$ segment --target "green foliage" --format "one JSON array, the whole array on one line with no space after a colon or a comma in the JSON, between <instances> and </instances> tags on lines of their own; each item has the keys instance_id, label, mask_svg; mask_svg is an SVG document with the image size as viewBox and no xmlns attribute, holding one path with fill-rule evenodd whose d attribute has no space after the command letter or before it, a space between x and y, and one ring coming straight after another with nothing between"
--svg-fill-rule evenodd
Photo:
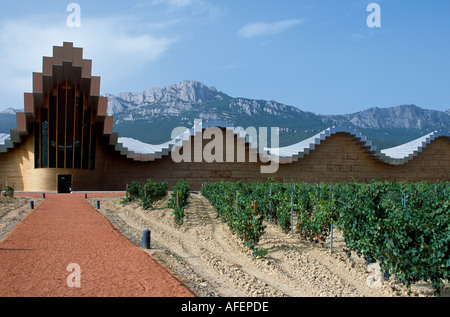
<instances>
[{"instance_id":1,"label":"green foliage","mask_svg":"<svg viewBox=\"0 0 450 317\"><path fill-rule=\"evenodd\" d=\"M428 182L414 183L398 183L374 181L369 184L351 184L345 194L340 197L340 215L338 222L344 236L347 252L354 251L365 258L369 262L379 261L382 270L394 274L395 278L409 287L413 284L420 281L431 281L436 295L440 294L442 280L448 280L450 271L450 216L449 183L441 183L433 184Z\"/></svg>"},{"instance_id":2,"label":"green foliage","mask_svg":"<svg viewBox=\"0 0 450 317\"><path fill-rule=\"evenodd\" d=\"M402 204L394 204L391 200L388 206L389 214L385 221L384 242L382 250L382 263L386 269L395 274L396 278L409 286L423 280L430 280L435 290L435 295L440 295L440 291L442 280L448 280L450 275L450 203L449 196L444 194L445 184L431 184L427 182L416 184L403 184L402 191L404 196Z\"/></svg>"},{"instance_id":3,"label":"green foliage","mask_svg":"<svg viewBox=\"0 0 450 317\"><path fill-rule=\"evenodd\" d=\"M331 192L329 185L320 185L313 188L307 185L303 185L296 194L298 195L298 215L297 228L299 232L303 237L312 241L316 241L325 242L330 233L330 227L333 221L334 215L334 206L335 200L334 196Z\"/></svg>"},{"instance_id":4,"label":"green foliage","mask_svg":"<svg viewBox=\"0 0 450 317\"><path fill-rule=\"evenodd\" d=\"M228 224L233 234L240 238L243 244L247 247L252 250L254 257L264 257L267 253L268 249L259 249L257 245L265 231L266 226L263 223L265 219L265 215L254 211L254 207L255 201L257 209L260 209L258 201L262 201L262 193L256 189L260 183L250 183L245 186L242 182L232 183L228 182L226 183L222 182L220 183L207 183L202 186L201 191L202 195L206 197L211 203L222 220ZM268 210L262 209L264 214Z\"/></svg>"},{"instance_id":5,"label":"green foliage","mask_svg":"<svg viewBox=\"0 0 450 317\"><path fill-rule=\"evenodd\" d=\"M126 194L126 196L123 200L122 198L122 203L124 204L135 201L140 199L141 185L141 183L137 181L133 181L132 183L127 185Z\"/></svg>"},{"instance_id":6,"label":"green foliage","mask_svg":"<svg viewBox=\"0 0 450 317\"><path fill-rule=\"evenodd\" d=\"M439 295L443 279L449 281L450 270L450 182L432 184L428 182L412 183L384 182L376 180L369 183L359 183L353 182L334 184L325 183L316 185L301 183L284 184L270 179L266 182L206 183L200 191L211 203L220 217L244 243L248 247L254 251L254 256L264 256L268 250L258 250L257 245L265 229L263 223L265 219L277 224L284 233L292 231L291 210L297 215L297 230L301 236L312 241L319 240L323 243L329 237L331 224L335 225L342 231L345 243L345 250L349 255L354 252L363 257L369 262L379 262L381 267L385 272L394 274L396 279L408 286L420 281L431 281L437 295ZM252 205L253 201L257 201L257 214L253 214Z\"/></svg>"},{"instance_id":7,"label":"green foliage","mask_svg":"<svg viewBox=\"0 0 450 317\"><path fill-rule=\"evenodd\" d=\"M159 182L153 181L149 179L146 184L141 187L139 192L141 201L142 209L149 209L153 208L153 204L158 201L162 199L168 195L168 182Z\"/></svg>"},{"instance_id":8,"label":"green foliage","mask_svg":"<svg viewBox=\"0 0 450 317\"><path fill-rule=\"evenodd\" d=\"M264 216L256 214L254 214L254 201L250 198L241 196L238 200L237 212L231 213L231 220L229 223L232 230L243 242L244 245L253 251L253 257L263 257L267 252L267 250L259 249L257 245L265 230L265 226L263 224Z\"/></svg>"},{"instance_id":9,"label":"green foliage","mask_svg":"<svg viewBox=\"0 0 450 317\"><path fill-rule=\"evenodd\" d=\"M384 228L384 220L387 216L386 205L387 200L392 197L389 184L384 185L380 182L373 182L369 184L354 184L348 190L346 194L341 197L341 215L339 219L339 225L343 232L344 239L346 243L346 250L349 255L351 251L355 251L372 263L381 257L379 246L383 243L383 238L382 231Z\"/></svg>"},{"instance_id":10,"label":"green foliage","mask_svg":"<svg viewBox=\"0 0 450 317\"><path fill-rule=\"evenodd\" d=\"M190 187L187 181L183 180L179 181L173 189L173 192L170 199L168 203L168 207L174 210L173 215L174 213L176 224L180 225L183 223L185 215L184 211L188 204L188 201L190 197L191 192L190 191Z\"/></svg>"},{"instance_id":11,"label":"green foliage","mask_svg":"<svg viewBox=\"0 0 450 317\"><path fill-rule=\"evenodd\" d=\"M449 280L450 270L450 183L432 183L428 182L412 183L382 182L377 180L362 184L354 182L334 184L325 183L317 185L293 182L287 185L270 179L265 182L235 182L205 183L200 191L210 202L223 222L227 223L233 233L252 251L254 257L264 257L269 250L258 248L258 244L265 231L264 221L268 220L278 225L282 231L288 233L293 229L292 212L297 216L296 230L301 236L310 240L325 242L329 236L331 224L336 225L342 232L345 244L345 250L350 257L352 251L363 257L369 262L379 262L381 269L395 275L396 279L409 286L420 281L431 281L436 295L440 295L442 281ZM160 183L149 180L143 185L136 181L129 185L124 203L140 200L143 208L151 208L154 202L165 197L168 193L167 182ZM174 209L175 221L179 224L183 224L184 212L190 196L190 187L186 181L180 181L175 186L168 206ZM14 190L9 186L4 190L4 195L14 196Z\"/></svg>"},{"instance_id":12,"label":"green foliage","mask_svg":"<svg viewBox=\"0 0 450 317\"><path fill-rule=\"evenodd\" d=\"M141 205L143 209L149 209L153 208L153 204L167 196L168 192L168 186L167 182L159 182L153 181L149 179L146 183L142 185L139 181L134 181L127 186L126 197L122 201L123 204L136 201L140 201Z\"/></svg>"},{"instance_id":13,"label":"green foliage","mask_svg":"<svg viewBox=\"0 0 450 317\"><path fill-rule=\"evenodd\" d=\"M5 188L4 193L3 191L3 196L8 197L14 197L14 188L8 185Z\"/></svg>"}]
</instances>

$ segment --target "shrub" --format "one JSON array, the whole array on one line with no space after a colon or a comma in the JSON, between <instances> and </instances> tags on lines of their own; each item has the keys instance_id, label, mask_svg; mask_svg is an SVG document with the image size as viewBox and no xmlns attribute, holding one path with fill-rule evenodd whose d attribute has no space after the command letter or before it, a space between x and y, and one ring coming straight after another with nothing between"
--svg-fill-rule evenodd
<instances>
[{"instance_id":1,"label":"shrub","mask_svg":"<svg viewBox=\"0 0 450 317\"><path fill-rule=\"evenodd\" d=\"M137 181L133 181L130 185L129 183L126 190L126 196L122 201L122 203L127 203L135 201L139 199L140 199L141 185L141 183Z\"/></svg>"},{"instance_id":2,"label":"shrub","mask_svg":"<svg viewBox=\"0 0 450 317\"><path fill-rule=\"evenodd\" d=\"M174 210L173 215L174 213L176 224L180 225L183 223L185 215L184 211L187 205L188 205L188 201L190 197L190 187L187 181L183 180L179 181L173 189L173 192L169 201L168 206Z\"/></svg>"},{"instance_id":3,"label":"shrub","mask_svg":"<svg viewBox=\"0 0 450 317\"><path fill-rule=\"evenodd\" d=\"M167 182L159 182L153 181L149 179L143 186L139 181L134 181L127 186L126 197L122 199L122 203L126 204L127 203L139 200L143 209L148 209L152 208L155 202L162 199L167 196L168 192L168 186Z\"/></svg>"},{"instance_id":4,"label":"shrub","mask_svg":"<svg viewBox=\"0 0 450 317\"><path fill-rule=\"evenodd\" d=\"M14 197L14 188L10 186L7 185L4 190L3 195L6 197Z\"/></svg>"},{"instance_id":5,"label":"shrub","mask_svg":"<svg viewBox=\"0 0 450 317\"><path fill-rule=\"evenodd\" d=\"M149 179L146 184L142 186L140 190L140 194L141 204L143 209L149 209L153 208L153 204L158 201L162 199L168 195L168 182L159 182L153 181Z\"/></svg>"}]
</instances>

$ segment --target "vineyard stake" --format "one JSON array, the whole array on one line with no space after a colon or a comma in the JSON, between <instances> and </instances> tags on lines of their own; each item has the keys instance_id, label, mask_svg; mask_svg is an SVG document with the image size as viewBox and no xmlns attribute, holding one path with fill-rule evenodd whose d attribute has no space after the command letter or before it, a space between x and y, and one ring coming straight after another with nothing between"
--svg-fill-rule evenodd
<instances>
[{"instance_id":1,"label":"vineyard stake","mask_svg":"<svg viewBox=\"0 0 450 317\"><path fill-rule=\"evenodd\" d=\"M294 231L293 215L293 196L291 193L291 232L293 235Z\"/></svg>"},{"instance_id":2,"label":"vineyard stake","mask_svg":"<svg viewBox=\"0 0 450 317\"><path fill-rule=\"evenodd\" d=\"M256 218L257 212L257 201L254 201L253 204L253 213ZM255 243L254 247L256 248L256 245L257 235L255 231L253 239Z\"/></svg>"},{"instance_id":3,"label":"vineyard stake","mask_svg":"<svg viewBox=\"0 0 450 317\"><path fill-rule=\"evenodd\" d=\"M271 202L272 190L272 184L270 184L270 193L269 206L270 214L272 214L272 206Z\"/></svg>"},{"instance_id":4,"label":"vineyard stake","mask_svg":"<svg viewBox=\"0 0 450 317\"><path fill-rule=\"evenodd\" d=\"M238 197L239 193L237 191L236 193L236 215L238 215Z\"/></svg>"},{"instance_id":5,"label":"vineyard stake","mask_svg":"<svg viewBox=\"0 0 450 317\"><path fill-rule=\"evenodd\" d=\"M330 253L332 253L333 243L333 224L331 224L330 227L331 227L330 230L331 231L330 238Z\"/></svg>"},{"instance_id":6,"label":"vineyard stake","mask_svg":"<svg viewBox=\"0 0 450 317\"><path fill-rule=\"evenodd\" d=\"M331 232L330 237L330 253L332 253L333 243L333 231L334 227L332 223L331 222L330 229ZM334 200L334 194L332 194L332 200ZM331 192L331 188L330 186L330 190Z\"/></svg>"}]
</instances>

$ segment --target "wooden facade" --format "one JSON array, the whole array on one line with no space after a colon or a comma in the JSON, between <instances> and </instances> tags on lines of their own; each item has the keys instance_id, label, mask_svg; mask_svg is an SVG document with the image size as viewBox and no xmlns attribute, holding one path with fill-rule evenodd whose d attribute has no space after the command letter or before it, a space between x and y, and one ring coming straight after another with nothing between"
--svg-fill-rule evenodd
<instances>
[{"instance_id":1,"label":"wooden facade","mask_svg":"<svg viewBox=\"0 0 450 317\"><path fill-rule=\"evenodd\" d=\"M63 185L72 187L73 191L123 191L129 183L135 180L143 182L149 179L168 182L170 186L183 179L189 182L193 190L198 190L203 182L230 181L264 181L270 177L281 181L330 182L353 181L367 182L375 178L394 181L450 181L450 137L441 137L431 142L413 159L404 164L394 165L379 161L370 155L347 132L336 133L325 139L307 155L293 162L281 164L273 175L261 173L260 167L266 163L250 161L248 143L245 148L246 162L227 162L225 148L223 163L216 162L208 163L205 158L200 162L175 162L169 154L151 161L132 159L117 147L117 136L112 132L113 118L107 115L107 99L100 96L100 77L91 76L91 61L82 59L82 49L73 47L72 43L64 43L63 47L54 47L53 57L43 57L43 73L33 73L33 93L25 93L24 112L17 114L17 129L11 132L11 144L4 153L0 153L0 182L3 189L7 184L19 191L55 192L68 190ZM229 133L223 133L223 144L234 144L234 156L242 147L242 140ZM195 136L187 141L194 148ZM208 140L202 140L202 151L208 144Z\"/></svg>"}]
</instances>

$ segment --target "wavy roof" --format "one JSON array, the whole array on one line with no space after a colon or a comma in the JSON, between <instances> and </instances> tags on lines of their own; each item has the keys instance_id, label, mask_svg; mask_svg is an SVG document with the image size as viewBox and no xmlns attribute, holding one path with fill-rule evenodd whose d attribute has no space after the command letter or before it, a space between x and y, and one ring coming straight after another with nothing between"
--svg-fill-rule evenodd
<instances>
[{"instance_id":1,"label":"wavy roof","mask_svg":"<svg viewBox=\"0 0 450 317\"><path fill-rule=\"evenodd\" d=\"M338 133L344 133L370 156L379 161L393 165L400 165L408 162L418 155L425 148L436 139L441 138L446 138L450 140L450 132L440 131L435 131L413 141L391 148L379 151L366 136L357 131L352 128L346 127L331 127L309 138L295 144L289 146L277 148L265 148L266 153L260 154L267 159L272 155L278 156L280 164L287 164L298 160L311 153L319 145L327 139ZM205 122L199 121L191 128L186 130L171 140L165 143L157 145L145 143L135 139L126 137L121 137L116 133L111 133L109 139L109 144L115 147L116 151L130 159L138 161L153 161L169 155L172 150L183 146L183 142L189 141L190 138L210 127L216 127L225 129L236 135L239 142L244 142L249 144L249 150L254 153L259 154L257 143L246 132L242 127L235 127L223 121L213 121ZM0 153L14 147L14 143L20 142L19 134L15 130L11 130L12 134L0 133Z\"/></svg>"},{"instance_id":2,"label":"wavy roof","mask_svg":"<svg viewBox=\"0 0 450 317\"><path fill-rule=\"evenodd\" d=\"M450 133L442 131L435 131L413 141L406 143L402 145L380 151L380 156L392 164L402 164L407 162L412 159L416 156L433 141L438 138L450 138Z\"/></svg>"},{"instance_id":3,"label":"wavy roof","mask_svg":"<svg viewBox=\"0 0 450 317\"><path fill-rule=\"evenodd\" d=\"M331 127L307 139L295 144L289 146L277 148L265 148L266 153L261 154L267 157L270 155L277 155L281 164L287 164L302 158L306 155L310 154L315 148L333 135L339 133L344 133L370 156L379 161L393 165L400 165L408 162L416 156L433 141L439 138L445 138L450 139L450 132L436 131L428 134L416 140L392 148L379 151L366 136L351 128L345 127ZM187 130L168 142L158 145L147 144L131 138L121 137L114 133L111 137L110 144L115 146L116 150L132 159L142 161L152 161L167 155L176 147L181 147L183 141L188 141L191 137L205 129L212 127L216 127L223 128L235 134L240 142L245 142L249 144L249 150L254 153L258 153L258 148L257 143L252 140L251 136L247 135L244 129L237 127L237 128L223 121L217 121L203 122L199 121L192 128Z\"/></svg>"}]
</instances>

